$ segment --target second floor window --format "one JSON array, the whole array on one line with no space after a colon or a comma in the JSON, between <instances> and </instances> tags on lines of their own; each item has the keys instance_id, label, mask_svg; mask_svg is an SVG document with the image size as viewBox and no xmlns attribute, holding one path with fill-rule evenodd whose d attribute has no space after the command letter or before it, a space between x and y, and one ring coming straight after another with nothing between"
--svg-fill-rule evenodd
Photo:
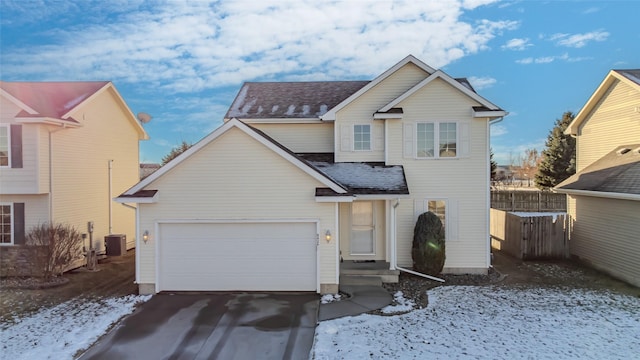
<instances>
[{"instance_id":1,"label":"second floor window","mask_svg":"<svg viewBox=\"0 0 640 360\"><path fill-rule=\"evenodd\" d=\"M354 125L354 133L353 131L354 137L353 142L354 150L359 151L366 151L371 150L371 125Z\"/></svg>"},{"instance_id":2,"label":"second floor window","mask_svg":"<svg viewBox=\"0 0 640 360\"><path fill-rule=\"evenodd\" d=\"M419 158L449 158L457 156L457 124L454 122L434 122L432 123L418 123L416 129L416 156Z\"/></svg>"},{"instance_id":3,"label":"second floor window","mask_svg":"<svg viewBox=\"0 0 640 360\"><path fill-rule=\"evenodd\" d=\"M10 149L9 140L9 128L6 126L0 126L0 166L9 166L9 147Z\"/></svg>"}]
</instances>

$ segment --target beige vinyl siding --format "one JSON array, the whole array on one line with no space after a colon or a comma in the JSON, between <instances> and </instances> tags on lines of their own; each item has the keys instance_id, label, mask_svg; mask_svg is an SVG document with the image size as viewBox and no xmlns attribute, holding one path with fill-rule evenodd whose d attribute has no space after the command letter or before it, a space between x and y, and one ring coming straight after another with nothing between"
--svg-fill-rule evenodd
<instances>
[{"instance_id":1,"label":"beige vinyl siding","mask_svg":"<svg viewBox=\"0 0 640 360\"><path fill-rule=\"evenodd\" d=\"M387 234L386 223L386 213L385 211L386 205L385 201L373 201L374 223L375 251L375 255L351 255L350 247L351 229L351 203L340 203L339 207L340 225L340 247L341 255L344 260L387 260L386 247L386 238Z\"/></svg>"},{"instance_id":2,"label":"beige vinyl siding","mask_svg":"<svg viewBox=\"0 0 640 360\"><path fill-rule=\"evenodd\" d=\"M336 134L335 155L336 162L375 161L384 161L384 120L373 120L373 114L378 110L430 75L412 63L408 63L364 94L336 113L335 130ZM372 124L371 135L372 151L353 151L353 124ZM342 143L345 138L350 140L349 144Z\"/></svg>"},{"instance_id":3,"label":"beige vinyl siding","mask_svg":"<svg viewBox=\"0 0 640 360\"><path fill-rule=\"evenodd\" d=\"M423 209L415 209L416 205L423 206L424 199L442 199L447 200L448 211L456 212L448 214L449 218L458 216L457 239L448 238L446 244L447 258L445 264L445 272L481 271L489 267L488 258L488 167L487 119L471 119L471 107L478 104L442 80L437 79L398 105L404 109L404 119L388 121L389 164L403 164L412 199L401 200L398 210L397 236L398 248L398 261L400 266L408 266L412 265L411 252L411 245L416 216ZM412 124L415 132L415 123L422 121L453 121L466 123L469 127L469 157L454 159L422 159L404 158L403 153L403 132L404 124Z\"/></svg>"},{"instance_id":4,"label":"beige vinyl siding","mask_svg":"<svg viewBox=\"0 0 640 360\"><path fill-rule=\"evenodd\" d=\"M158 190L158 204L140 204L140 231L150 230L151 240L139 248L140 270L138 282L144 284L154 284L156 279L155 246L154 232L157 220L200 219L218 220L222 219L253 220L307 219L313 221L318 220L321 235L329 230L336 235L335 203L315 203L315 188L323 185L274 152L236 128L232 128L147 187ZM328 243L321 239L319 247L320 284L336 284L336 256L335 239Z\"/></svg>"},{"instance_id":5,"label":"beige vinyl siding","mask_svg":"<svg viewBox=\"0 0 640 360\"><path fill-rule=\"evenodd\" d=\"M296 153L330 153L334 151L334 143L333 122L318 124L271 124L259 123L250 125L262 131L272 138Z\"/></svg>"},{"instance_id":6,"label":"beige vinyl siding","mask_svg":"<svg viewBox=\"0 0 640 360\"><path fill-rule=\"evenodd\" d=\"M638 235L640 231L640 223L637 218L640 213L640 202L635 201L580 196L569 198L576 204L570 207L573 231L570 241L570 250L572 255L576 255L582 260L599 269L636 286L640 286L640 239Z\"/></svg>"},{"instance_id":7,"label":"beige vinyl siding","mask_svg":"<svg viewBox=\"0 0 640 360\"><path fill-rule=\"evenodd\" d=\"M110 234L126 234L129 247L133 246L135 238L135 211L111 200L138 182L138 135L125 110L119 106L115 96L109 88L79 107L70 115L83 123L82 127L52 133L53 161L53 219L58 222L66 222L78 227L81 232L87 232L87 222L94 221L93 240L100 250L104 250L104 236ZM109 163L112 159L112 190L110 199L109 192ZM112 230L109 231L109 203L112 207Z\"/></svg>"},{"instance_id":8,"label":"beige vinyl siding","mask_svg":"<svg viewBox=\"0 0 640 360\"><path fill-rule=\"evenodd\" d=\"M577 146L577 171L579 171L608 153L619 145L630 144L637 144L640 140L640 112L636 111L640 103L640 93L637 86L633 88L625 83L616 80L607 93L603 95L603 100L595 106L591 113L580 128Z\"/></svg>"},{"instance_id":9,"label":"beige vinyl siding","mask_svg":"<svg viewBox=\"0 0 640 360\"><path fill-rule=\"evenodd\" d=\"M37 158L38 159L39 136L38 135L39 125L31 124L22 124L22 144L23 168L0 167L0 193L5 194L35 194L40 193L41 188L39 183ZM9 126L16 123L13 117L22 110L4 98L1 98L1 124Z\"/></svg>"}]
</instances>

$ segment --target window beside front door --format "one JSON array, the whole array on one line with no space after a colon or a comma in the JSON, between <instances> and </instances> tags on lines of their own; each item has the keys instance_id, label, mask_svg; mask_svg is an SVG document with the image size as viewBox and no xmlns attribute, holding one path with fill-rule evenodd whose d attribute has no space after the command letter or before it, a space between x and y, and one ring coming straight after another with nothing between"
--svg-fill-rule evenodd
<instances>
[{"instance_id":1,"label":"window beside front door","mask_svg":"<svg viewBox=\"0 0 640 360\"><path fill-rule=\"evenodd\" d=\"M354 137L353 141L354 151L367 151L371 150L371 126L367 124L368 125L354 125L353 132Z\"/></svg>"},{"instance_id":2,"label":"window beside front door","mask_svg":"<svg viewBox=\"0 0 640 360\"><path fill-rule=\"evenodd\" d=\"M457 157L458 150L457 129L457 123L453 122L430 122L426 123L420 123L416 124L416 158L453 158Z\"/></svg>"},{"instance_id":3,"label":"window beside front door","mask_svg":"<svg viewBox=\"0 0 640 360\"><path fill-rule=\"evenodd\" d=\"M351 255L375 255L374 226L373 201L358 201L351 204L351 219L352 227L350 243L350 251Z\"/></svg>"}]
</instances>

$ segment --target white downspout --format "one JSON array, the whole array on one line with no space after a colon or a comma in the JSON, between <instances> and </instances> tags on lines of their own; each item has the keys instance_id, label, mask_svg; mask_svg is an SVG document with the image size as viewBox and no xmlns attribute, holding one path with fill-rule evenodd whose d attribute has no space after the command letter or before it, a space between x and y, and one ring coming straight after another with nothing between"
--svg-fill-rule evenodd
<instances>
[{"instance_id":1,"label":"white downspout","mask_svg":"<svg viewBox=\"0 0 640 360\"><path fill-rule=\"evenodd\" d=\"M424 274L397 266L396 235L396 220L395 222L396 214L396 209L399 204L399 200L396 200L396 203L392 207L392 220L391 218L393 232L392 233L392 238L391 240L393 244L392 249L392 257L391 270L397 269L398 270L429 279L441 282L445 282L445 280L443 279Z\"/></svg>"},{"instance_id":2,"label":"white downspout","mask_svg":"<svg viewBox=\"0 0 640 360\"><path fill-rule=\"evenodd\" d=\"M140 264L140 255L141 249L140 238L138 235L140 227L140 222L138 208L134 206L124 203L120 204L135 211L135 227L136 231L135 242L135 260L136 264ZM136 265L135 270L135 278L134 283L139 284L140 274L140 267Z\"/></svg>"},{"instance_id":3,"label":"white downspout","mask_svg":"<svg viewBox=\"0 0 640 360\"><path fill-rule=\"evenodd\" d=\"M112 201L113 203L112 194L112 166L113 160L111 159L109 160L108 161L108 197L109 201L108 205L109 211L109 217L108 222L109 230L109 234L113 234L112 223Z\"/></svg>"},{"instance_id":4,"label":"white downspout","mask_svg":"<svg viewBox=\"0 0 640 360\"><path fill-rule=\"evenodd\" d=\"M65 129L65 125L62 123L61 127L54 130L48 130L49 163L49 192L48 196L49 214L49 224L53 223L54 216L53 209L54 209L53 204L53 155L52 134L59 131Z\"/></svg>"}]
</instances>

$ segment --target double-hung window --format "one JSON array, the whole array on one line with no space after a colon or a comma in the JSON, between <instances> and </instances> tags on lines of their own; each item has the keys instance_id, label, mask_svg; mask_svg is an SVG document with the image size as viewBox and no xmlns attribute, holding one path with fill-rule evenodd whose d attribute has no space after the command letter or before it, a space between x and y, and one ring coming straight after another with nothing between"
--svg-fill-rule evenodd
<instances>
[{"instance_id":1,"label":"double-hung window","mask_svg":"<svg viewBox=\"0 0 640 360\"><path fill-rule=\"evenodd\" d=\"M367 125L361 125L355 124L353 130L353 149L356 151L367 151L371 150L371 125L365 124Z\"/></svg>"},{"instance_id":2,"label":"double-hung window","mask_svg":"<svg viewBox=\"0 0 640 360\"><path fill-rule=\"evenodd\" d=\"M0 166L9 166L10 153L9 128L8 126L0 126Z\"/></svg>"},{"instance_id":3,"label":"double-hung window","mask_svg":"<svg viewBox=\"0 0 640 360\"><path fill-rule=\"evenodd\" d=\"M434 213L441 221L443 228L446 229L446 201L444 200L427 200L427 210Z\"/></svg>"},{"instance_id":4,"label":"double-hung window","mask_svg":"<svg viewBox=\"0 0 640 360\"><path fill-rule=\"evenodd\" d=\"M456 122L425 122L423 123L418 123L416 127L416 158L455 158L458 154L458 131Z\"/></svg>"},{"instance_id":5,"label":"double-hung window","mask_svg":"<svg viewBox=\"0 0 640 360\"><path fill-rule=\"evenodd\" d=\"M9 245L13 244L13 240L12 235L13 234L12 227L12 208L11 204L2 203L4 204L0 204L0 244Z\"/></svg>"}]
</instances>

